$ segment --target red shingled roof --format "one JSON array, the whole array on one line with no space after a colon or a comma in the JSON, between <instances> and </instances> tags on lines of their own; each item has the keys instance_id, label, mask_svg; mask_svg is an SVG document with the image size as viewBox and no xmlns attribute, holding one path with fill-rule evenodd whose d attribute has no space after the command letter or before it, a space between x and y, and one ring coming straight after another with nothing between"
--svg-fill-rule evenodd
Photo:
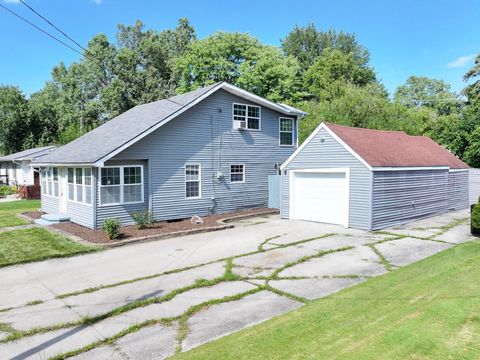
<instances>
[{"instance_id":1,"label":"red shingled roof","mask_svg":"<svg viewBox=\"0 0 480 360\"><path fill-rule=\"evenodd\" d=\"M470 167L451 153L428 137L420 136L412 136L400 131L388 131L357 128L326 123L326 126L331 130L371 166L374 167L424 167L447 166L453 169L466 169Z\"/></svg>"}]
</instances>

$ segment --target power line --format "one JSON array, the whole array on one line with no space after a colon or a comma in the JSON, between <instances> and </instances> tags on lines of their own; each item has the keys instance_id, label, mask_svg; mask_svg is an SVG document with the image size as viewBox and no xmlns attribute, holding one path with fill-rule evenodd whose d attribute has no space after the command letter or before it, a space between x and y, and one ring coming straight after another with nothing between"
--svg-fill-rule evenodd
<instances>
[{"instance_id":1,"label":"power line","mask_svg":"<svg viewBox=\"0 0 480 360\"><path fill-rule=\"evenodd\" d=\"M0 8L1 8L15 16L25 22L32 26L36 29L41 32L58 42L75 52L83 56L89 57L71 46L63 41L59 39L33 23L28 20L0 3ZM95 60L96 62L96 59L92 59Z\"/></svg>"},{"instance_id":2,"label":"power line","mask_svg":"<svg viewBox=\"0 0 480 360\"><path fill-rule=\"evenodd\" d=\"M76 41L59 28L46 18L34 9L23 0L18 0L25 6L34 13L41 18L68 39L74 43L80 48L93 57L93 56L89 51Z\"/></svg>"}]
</instances>

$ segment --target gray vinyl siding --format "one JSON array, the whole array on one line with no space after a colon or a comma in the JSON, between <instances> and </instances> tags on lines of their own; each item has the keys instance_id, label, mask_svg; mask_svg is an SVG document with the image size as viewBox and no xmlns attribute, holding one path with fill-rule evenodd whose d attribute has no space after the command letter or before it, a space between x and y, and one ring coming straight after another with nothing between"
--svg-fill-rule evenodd
<instances>
[{"instance_id":1,"label":"gray vinyl siding","mask_svg":"<svg viewBox=\"0 0 480 360\"><path fill-rule=\"evenodd\" d=\"M104 166L134 165L143 165L144 169L144 199L143 203L124 204L116 205L100 205L100 189L98 185L99 183L99 175L97 170L96 175L97 192L96 196L97 200L97 209L96 226L101 227L105 219L110 218L117 218L123 225L133 224L131 213L137 211L144 211L148 210L148 191L149 187L148 178L148 160L113 160L107 162Z\"/></svg>"},{"instance_id":2,"label":"gray vinyl siding","mask_svg":"<svg viewBox=\"0 0 480 360\"><path fill-rule=\"evenodd\" d=\"M364 165L331 136L326 130L322 129L316 135L297 155L287 166L287 175L282 175L281 217L285 218L289 218L289 176L288 171L296 169L342 168L350 168L350 182L349 227L364 229L370 229L371 200L371 174L368 168ZM324 142L319 141L323 136Z\"/></svg>"},{"instance_id":3,"label":"gray vinyl siding","mask_svg":"<svg viewBox=\"0 0 480 360\"><path fill-rule=\"evenodd\" d=\"M470 168L472 169L469 169L469 203L472 204L477 204L479 200L480 194L480 169L476 169Z\"/></svg>"},{"instance_id":4,"label":"gray vinyl siding","mask_svg":"<svg viewBox=\"0 0 480 360\"><path fill-rule=\"evenodd\" d=\"M440 170L416 170L394 171L373 171L373 230L375 230L405 223L436 214L448 211L449 207L448 185L449 175L448 169Z\"/></svg>"},{"instance_id":5,"label":"gray vinyl siding","mask_svg":"<svg viewBox=\"0 0 480 360\"><path fill-rule=\"evenodd\" d=\"M52 213L54 214L59 212L59 198L54 197L42 194L41 197L41 208L43 212L48 213Z\"/></svg>"},{"instance_id":6,"label":"gray vinyl siding","mask_svg":"<svg viewBox=\"0 0 480 360\"><path fill-rule=\"evenodd\" d=\"M145 186L145 204L130 207L125 205L110 207L97 207L97 225L101 224L105 217L118 217L123 223L130 222L129 213L134 210L146 209L148 205L148 189L151 189L153 217L158 220L187 218L195 214L203 216L213 213L222 213L249 208L268 206L268 175L276 174L275 163L283 163L296 147L279 147L279 117L284 115L261 106L261 131L233 130L232 103L253 104L220 89L203 101L120 153L112 159L122 163L128 160L148 160L150 166L151 183ZM201 163L201 199L185 199L184 163ZM230 164L245 164L245 183L230 183ZM220 181L214 180L215 171L221 171L225 177ZM297 125L294 118L295 135ZM149 173L145 168L145 179Z\"/></svg>"},{"instance_id":7,"label":"gray vinyl siding","mask_svg":"<svg viewBox=\"0 0 480 360\"><path fill-rule=\"evenodd\" d=\"M70 218L70 222L71 221L80 225L92 228L94 224L93 219L93 212L94 210L93 205L88 205L80 203L69 201L67 199L67 214Z\"/></svg>"},{"instance_id":8,"label":"gray vinyl siding","mask_svg":"<svg viewBox=\"0 0 480 360\"><path fill-rule=\"evenodd\" d=\"M449 206L448 210L458 210L466 208L469 206L469 170L463 171L451 171L449 174L448 190L449 202Z\"/></svg>"}]
</instances>

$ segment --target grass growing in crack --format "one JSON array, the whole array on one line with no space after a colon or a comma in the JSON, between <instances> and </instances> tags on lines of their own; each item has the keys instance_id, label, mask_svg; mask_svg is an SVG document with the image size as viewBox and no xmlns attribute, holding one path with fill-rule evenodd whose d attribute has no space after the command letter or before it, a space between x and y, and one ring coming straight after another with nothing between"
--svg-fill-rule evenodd
<instances>
[{"instance_id":1,"label":"grass growing in crack","mask_svg":"<svg viewBox=\"0 0 480 360\"><path fill-rule=\"evenodd\" d=\"M240 280L243 278L242 277L234 273L233 272L233 260L232 258L228 258L226 261L225 272L223 276L223 280L226 281L233 281Z\"/></svg>"},{"instance_id":2,"label":"grass growing in crack","mask_svg":"<svg viewBox=\"0 0 480 360\"><path fill-rule=\"evenodd\" d=\"M31 301L25 304L28 306L31 306L41 304L44 302L41 300L34 300L32 301Z\"/></svg>"},{"instance_id":3,"label":"grass growing in crack","mask_svg":"<svg viewBox=\"0 0 480 360\"><path fill-rule=\"evenodd\" d=\"M430 236L428 239L431 239L437 236L443 235L445 233L451 229L456 227L462 224L468 220L470 218L459 218L446 225L439 227L440 231Z\"/></svg>"},{"instance_id":4,"label":"grass growing in crack","mask_svg":"<svg viewBox=\"0 0 480 360\"><path fill-rule=\"evenodd\" d=\"M392 271L393 269L391 264L385 257L374 245L375 244L369 244L365 245L367 246L379 257L381 264L385 267L388 272Z\"/></svg>"},{"instance_id":5,"label":"grass growing in crack","mask_svg":"<svg viewBox=\"0 0 480 360\"><path fill-rule=\"evenodd\" d=\"M259 243L258 249L257 247L258 252L263 252L265 251L264 246L270 241L277 238L281 237L281 235L277 235L265 239L260 245Z\"/></svg>"},{"instance_id":6,"label":"grass growing in crack","mask_svg":"<svg viewBox=\"0 0 480 360\"><path fill-rule=\"evenodd\" d=\"M328 237L335 235L338 235L335 233L330 233L326 234L319 236L305 239L290 243L286 244L280 244L279 243L278 248L283 248L287 247L294 246L315 240L316 240Z\"/></svg>"},{"instance_id":7,"label":"grass growing in crack","mask_svg":"<svg viewBox=\"0 0 480 360\"><path fill-rule=\"evenodd\" d=\"M289 293L273 287L267 282L267 284L265 285L261 285L261 288L262 286L264 290L267 290L280 296L286 297L293 300L300 302L305 304L309 302L309 300L305 298Z\"/></svg>"},{"instance_id":8,"label":"grass growing in crack","mask_svg":"<svg viewBox=\"0 0 480 360\"><path fill-rule=\"evenodd\" d=\"M4 323L0 322L0 332L10 333L14 332L14 330L10 324L6 323Z\"/></svg>"}]
</instances>

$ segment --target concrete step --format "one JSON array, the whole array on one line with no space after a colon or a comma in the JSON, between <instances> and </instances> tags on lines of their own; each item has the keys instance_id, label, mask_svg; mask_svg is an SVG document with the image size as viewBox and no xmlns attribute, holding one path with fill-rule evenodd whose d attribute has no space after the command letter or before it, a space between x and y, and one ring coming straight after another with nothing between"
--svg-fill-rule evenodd
<instances>
[{"instance_id":1,"label":"concrete step","mask_svg":"<svg viewBox=\"0 0 480 360\"><path fill-rule=\"evenodd\" d=\"M63 222L68 222L70 219L70 217L64 214L43 214L40 219L35 220L35 223L39 225L45 226L62 223Z\"/></svg>"}]
</instances>

